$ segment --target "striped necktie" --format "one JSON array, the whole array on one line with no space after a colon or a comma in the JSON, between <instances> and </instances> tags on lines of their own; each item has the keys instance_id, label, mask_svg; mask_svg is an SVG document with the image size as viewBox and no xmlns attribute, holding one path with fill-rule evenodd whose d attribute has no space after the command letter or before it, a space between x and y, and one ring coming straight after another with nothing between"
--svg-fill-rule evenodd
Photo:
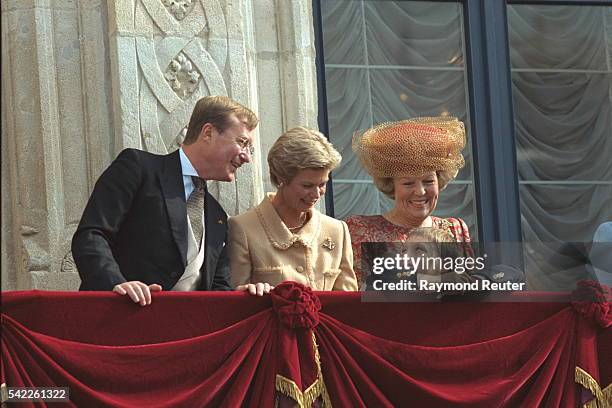
<instances>
[{"instance_id":1,"label":"striped necktie","mask_svg":"<svg viewBox=\"0 0 612 408\"><path fill-rule=\"evenodd\" d=\"M194 189L188 199L186 204L188 217L199 249L201 245L203 236L203 224L204 202L204 180L198 177L193 176L192 181L194 185Z\"/></svg>"}]
</instances>

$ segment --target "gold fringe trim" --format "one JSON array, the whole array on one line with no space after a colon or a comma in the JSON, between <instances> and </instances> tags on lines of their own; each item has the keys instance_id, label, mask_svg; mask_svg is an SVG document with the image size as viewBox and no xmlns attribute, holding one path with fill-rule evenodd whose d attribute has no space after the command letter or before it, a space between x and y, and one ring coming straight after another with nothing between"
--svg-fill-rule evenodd
<instances>
[{"instance_id":1,"label":"gold fringe trim","mask_svg":"<svg viewBox=\"0 0 612 408\"><path fill-rule=\"evenodd\" d=\"M317 367L317 374L318 372L317 380L321 385L321 389L320 394L323 400L323 408L332 408L332 406L330 398L323 379L320 361L320 356L317 343L316 338L314 331L311 331L312 337L313 346L315 355L315 360Z\"/></svg>"},{"instance_id":2,"label":"gold fringe trim","mask_svg":"<svg viewBox=\"0 0 612 408\"><path fill-rule=\"evenodd\" d=\"M588 373L576 365L575 372L575 381L591 392L599 402L603 400L603 396L602 391L599 385L595 379Z\"/></svg>"},{"instance_id":3,"label":"gold fringe trim","mask_svg":"<svg viewBox=\"0 0 612 408\"><path fill-rule=\"evenodd\" d=\"M601 406L603 408L612 408L612 383L611 383L602 391L603 397L602 403Z\"/></svg>"},{"instance_id":4,"label":"gold fringe trim","mask_svg":"<svg viewBox=\"0 0 612 408\"><path fill-rule=\"evenodd\" d=\"M299 388L295 382L281 375L277 374L275 382L275 390L293 399L297 404L298 408L304 408L303 395Z\"/></svg>"},{"instance_id":5,"label":"gold fringe trim","mask_svg":"<svg viewBox=\"0 0 612 408\"><path fill-rule=\"evenodd\" d=\"M595 399L592 400L583 405L583 408L612 408L612 384L610 384L603 390L594 378L589 373L577 366L575 367L575 382L578 383L588 390L594 395Z\"/></svg>"},{"instance_id":6,"label":"gold fringe trim","mask_svg":"<svg viewBox=\"0 0 612 408\"><path fill-rule=\"evenodd\" d=\"M322 404L323 408L331 408L332 406L329 395L323 380L320 362L320 356L314 332L312 330L312 341L315 357L315 361L317 368L317 378L303 393L294 381L279 374L276 375L275 384L275 390L293 399L297 403L297 407L302 408L311 408L313 403L318 397L322 397Z\"/></svg>"}]
</instances>

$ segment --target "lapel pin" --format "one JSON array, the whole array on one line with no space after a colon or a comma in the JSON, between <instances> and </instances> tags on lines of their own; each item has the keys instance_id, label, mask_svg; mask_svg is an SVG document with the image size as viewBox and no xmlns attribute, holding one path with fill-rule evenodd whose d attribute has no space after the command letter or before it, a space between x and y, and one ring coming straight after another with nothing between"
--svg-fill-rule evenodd
<instances>
[{"instance_id":1,"label":"lapel pin","mask_svg":"<svg viewBox=\"0 0 612 408\"><path fill-rule=\"evenodd\" d=\"M222 219L218 219L217 223L219 224L223 224L223 220Z\"/></svg>"},{"instance_id":2,"label":"lapel pin","mask_svg":"<svg viewBox=\"0 0 612 408\"><path fill-rule=\"evenodd\" d=\"M504 272L501 272L497 273L492 276L494 280L498 281L502 279L505 275Z\"/></svg>"},{"instance_id":3,"label":"lapel pin","mask_svg":"<svg viewBox=\"0 0 612 408\"><path fill-rule=\"evenodd\" d=\"M327 237L324 241L322 245L324 247L330 250L332 250L335 248L336 244L332 241L330 237Z\"/></svg>"}]
</instances>

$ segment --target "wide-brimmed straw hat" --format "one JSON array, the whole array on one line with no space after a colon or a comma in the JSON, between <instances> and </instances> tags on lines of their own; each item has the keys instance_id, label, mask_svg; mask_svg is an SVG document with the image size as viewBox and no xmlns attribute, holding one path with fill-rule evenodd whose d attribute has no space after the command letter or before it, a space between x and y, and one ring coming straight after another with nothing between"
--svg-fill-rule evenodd
<instances>
[{"instance_id":1,"label":"wide-brimmed straw hat","mask_svg":"<svg viewBox=\"0 0 612 408\"><path fill-rule=\"evenodd\" d=\"M455 176L465 163L461 150L465 147L466 139L464 123L453 117L421 117L402 121L382 123L363 132L356 133L353 138L353 149L367 172L373 177L382 178L424 174L433 171L446 171Z\"/></svg>"}]
</instances>

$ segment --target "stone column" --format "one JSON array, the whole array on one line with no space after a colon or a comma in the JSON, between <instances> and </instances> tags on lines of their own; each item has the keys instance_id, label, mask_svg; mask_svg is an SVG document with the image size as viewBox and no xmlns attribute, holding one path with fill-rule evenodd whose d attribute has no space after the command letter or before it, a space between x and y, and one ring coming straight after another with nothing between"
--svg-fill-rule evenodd
<instances>
[{"instance_id":1,"label":"stone column","mask_svg":"<svg viewBox=\"0 0 612 408\"><path fill-rule=\"evenodd\" d=\"M34 0L2 0L2 194L2 249L3 289L25 289L36 288L75 289L78 285L78 277L69 253L70 240L87 199L89 189L110 157L111 146L107 91L108 75L105 52L106 34L105 11L101 0L64 1Z\"/></svg>"},{"instance_id":2,"label":"stone column","mask_svg":"<svg viewBox=\"0 0 612 408\"><path fill-rule=\"evenodd\" d=\"M262 120L260 127L262 159L262 173L265 191L273 191L269 176L269 169L264 157L276 139L284 131L296 126L304 126L317 128L317 97L314 35L311 1L297 0L254 0L249 2L253 18L254 30L257 34L248 48L248 55L257 69L257 80L256 89L259 101L259 113Z\"/></svg>"}]
</instances>

